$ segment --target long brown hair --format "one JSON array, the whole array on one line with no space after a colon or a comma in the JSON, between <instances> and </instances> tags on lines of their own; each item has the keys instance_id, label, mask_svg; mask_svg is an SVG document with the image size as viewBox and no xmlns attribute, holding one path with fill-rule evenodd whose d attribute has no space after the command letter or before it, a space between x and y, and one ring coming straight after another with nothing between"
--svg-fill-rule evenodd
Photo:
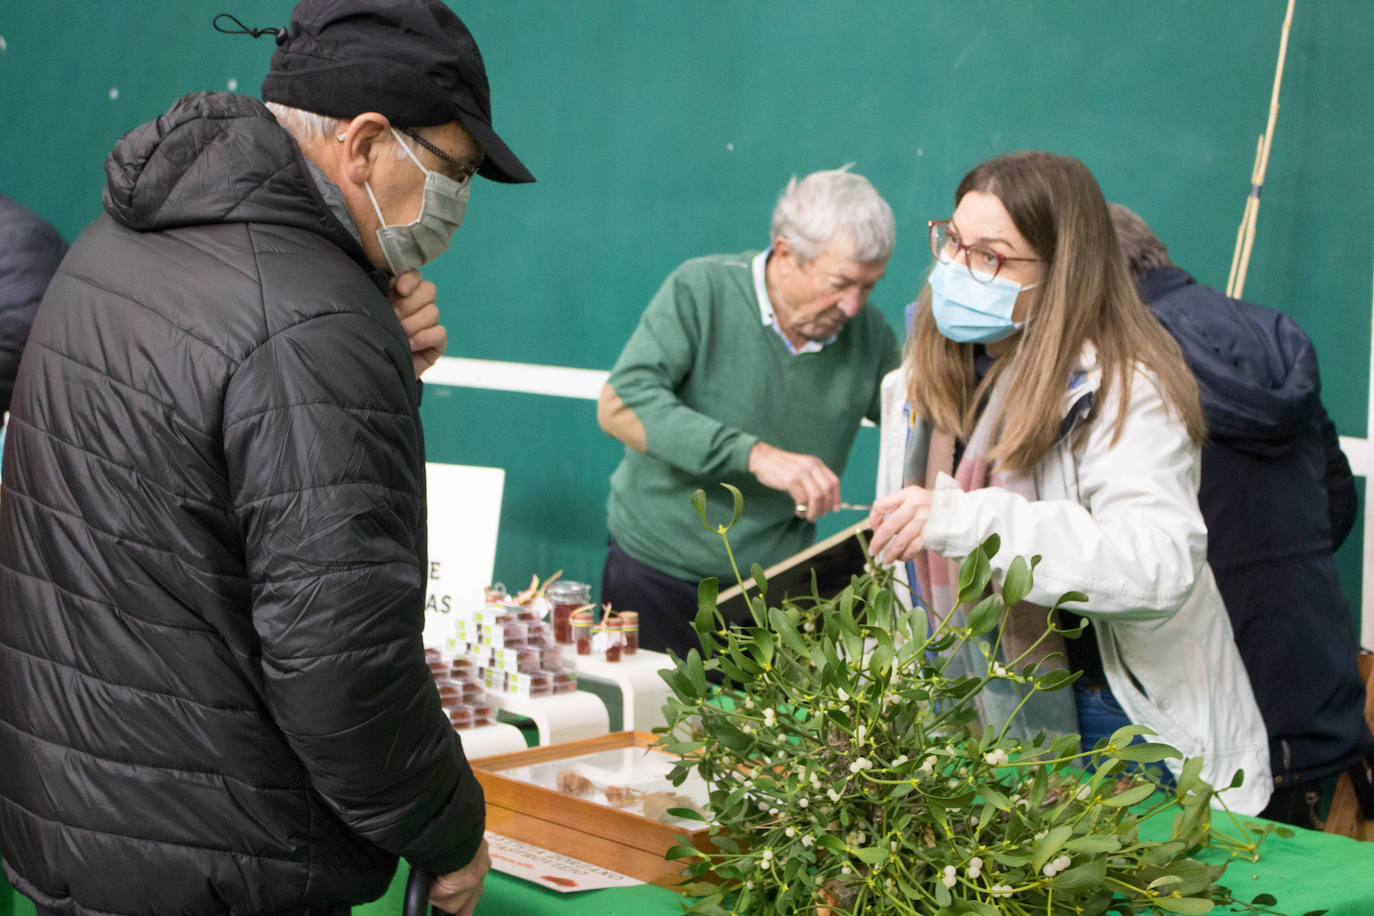
<instances>
[{"instance_id":1,"label":"long brown hair","mask_svg":"<svg viewBox=\"0 0 1374 916\"><path fill-rule=\"evenodd\" d=\"M1026 471L1036 466L1057 440L1067 382L1085 344L1094 344L1102 374L1101 388L1087 420L1095 419L1113 384L1121 393L1112 441L1118 440L1127 412L1133 373L1138 365L1152 371L1165 397L1195 443L1201 443L1205 428L1196 383L1175 342L1140 301L1131 282L1102 192L1089 170L1077 158L1026 150L1007 154L980 164L963 178L955 194L955 206L970 190L991 193L1001 201L1019 232L1048 265L1024 329L979 385L973 370L973 345L953 342L939 332L931 311L928 284L918 298L908 356L911 377L909 397L915 411L936 426L968 439L987 390L1007 372L1017 396L1007 399L999 440L990 457L1006 469Z\"/></svg>"}]
</instances>

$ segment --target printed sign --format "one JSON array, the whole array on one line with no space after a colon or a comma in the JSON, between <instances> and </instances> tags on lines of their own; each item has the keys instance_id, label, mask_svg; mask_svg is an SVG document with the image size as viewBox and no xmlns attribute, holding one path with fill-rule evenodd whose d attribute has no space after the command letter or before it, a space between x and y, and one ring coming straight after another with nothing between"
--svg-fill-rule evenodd
<instances>
[{"instance_id":1,"label":"printed sign","mask_svg":"<svg viewBox=\"0 0 1374 916\"><path fill-rule=\"evenodd\" d=\"M435 463L426 463L428 499L428 560L425 644L438 646L451 635L453 613L470 612L483 606L483 589L491 585L504 481L504 469Z\"/></svg>"},{"instance_id":2,"label":"printed sign","mask_svg":"<svg viewBox=\"0 0 1374 916\"><path fill-rule=\"evenodd\" d=\"M488 831L486 837L494 870L562 892L567 892L641 885L646 882Z\"/></svg>"}]
</instances>

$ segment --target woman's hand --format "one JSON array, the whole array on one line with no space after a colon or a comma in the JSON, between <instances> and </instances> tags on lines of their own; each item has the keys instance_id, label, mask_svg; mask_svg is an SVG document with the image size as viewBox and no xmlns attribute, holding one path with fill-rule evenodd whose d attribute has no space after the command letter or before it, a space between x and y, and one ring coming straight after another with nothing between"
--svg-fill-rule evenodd
<instances>
[{"instance_id":1,"label":"woman's hand","mask_svg":"<svg viewBox=\"0 0 1374 916\"><path fill-rule=\"evenodd\" d=\"M888 562L898 562L912 559L923 547L923 531L931 510L932 492L922 487L910 486L875 501L867 524L873 531L870 541L870 549L875 557Z\"/></svg>"}]
</instances>

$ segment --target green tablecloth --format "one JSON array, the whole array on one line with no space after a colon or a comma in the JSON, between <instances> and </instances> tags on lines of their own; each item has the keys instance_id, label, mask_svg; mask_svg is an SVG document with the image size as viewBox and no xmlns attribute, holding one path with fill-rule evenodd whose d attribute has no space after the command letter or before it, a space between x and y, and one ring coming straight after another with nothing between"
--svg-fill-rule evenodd
<instances>
[{"instance_id":1,"label":"green tablecloth","mask_svg":"<svg viewBox=\"0 0 1374 916\"><path fill-rule=\"evenodd\" d=\"M1299 829L1291 839L1271 835L1261 847L1259 863L1233 859L1221 881L1244 900L1263 892L1278 897L1278 911L1296 916L1313 909L1327 908L1332 916L1369 916L1374 913L1374 844ZM653 916L681 912L675 893L652 886L561 894L494 872L488 879L478 916L535 916L546 913L561 916ZM404 886L403 869L382 901L353 909L356 916L396 916L401 912ZM0 916L34 916L32 904L0 882ZM1212 850L1203 857L1212 862L1224 861L1224 856Z\"/></svg>"},{"instance_id":2,"label":"green tablecloth","mask_svg":"<svg viewBox=\"0 0 1374 916\"><path fill-rule=\"evenodd\" d=\"M477 916L526 916L530 914L595 914L599 916L646 916L681 913L678 894L650 885L610 890L561 893L492 871L486 881L483 896L477 909ZM385 897L375 903L353 909L354 916L398 916L402 911L406 870L402 867Z\"/></svg>"}]
</instances>

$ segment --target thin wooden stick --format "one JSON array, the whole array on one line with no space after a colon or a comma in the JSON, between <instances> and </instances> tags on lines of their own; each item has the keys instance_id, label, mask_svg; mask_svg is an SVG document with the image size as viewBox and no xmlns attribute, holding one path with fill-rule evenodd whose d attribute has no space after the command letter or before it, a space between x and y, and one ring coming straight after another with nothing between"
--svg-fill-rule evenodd
<instances>
[{"instance_id":1,"label":"thin wooden stick","mask_svg":"<svg viewBox=\"0 0 1374 916\"><path fill-rule=\"evenodd\" d=\"M1281 39L1266 131L1261 139L1257 167L1252 176L1252 183L1241 228L1244 241L1238 258L1233 259L1232 274L1234 282L1228 284L1228 295L1238 299L1242 294L1257 223L1260 193L1263 185L1279 107L1279 97L1295 0L1289 0L1281 34Z\"/></svg>"},{"instance_id":2,"label":"thin wooden stick","mask_svg":"<svg viewBox=\"0 0 1374 916\"><path fill-rule=\"evenodd\" d=\"M1247 195L1244 213L1237 231L1235 245L1226 288L1228 296L1233 296L1236 284L1236 278L1240 263L1248 227L1251 223L1251 215L1256 199L1253 195ZM1263 154L1263 136L1258 138L1255 161L1252 167L1251 184L1253 188L1256 184Z\"/></svg>"}]
</instances>

